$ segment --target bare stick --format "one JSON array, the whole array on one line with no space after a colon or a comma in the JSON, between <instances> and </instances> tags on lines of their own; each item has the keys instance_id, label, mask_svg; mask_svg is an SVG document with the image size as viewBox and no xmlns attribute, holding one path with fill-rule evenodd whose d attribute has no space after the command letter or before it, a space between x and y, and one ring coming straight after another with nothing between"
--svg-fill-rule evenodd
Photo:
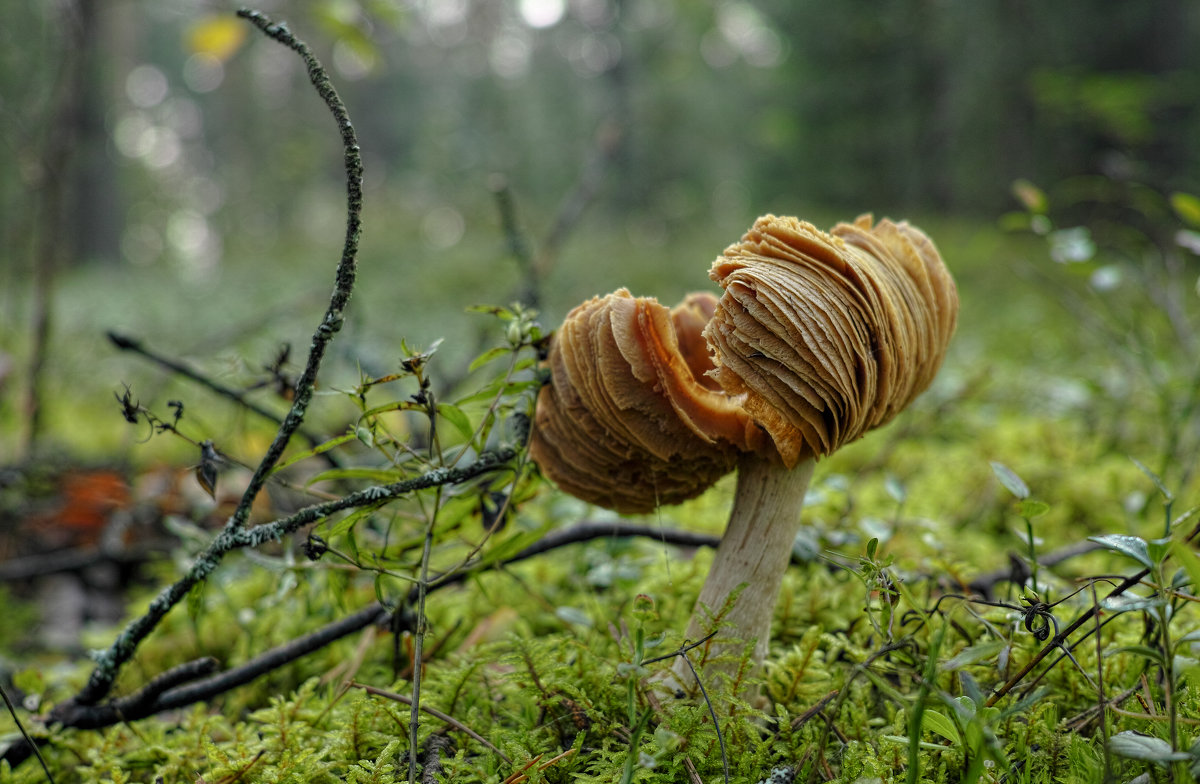
<instances>
[{"instance_id":1,"label":"bare stick","mask_svg":"<svg viewBox=\"0 0 1200 784\"><path fill-rule=\"evenodd\" d=\"M420 710L446 723L479 742L498 756L507 764L511 765L512 761L494 745L473 730L451 716L426 705L421 705ZM409 705L413 705L413 699L404 695L353 681L350 686L362 689L370 694L383 697Z\"/></svg>"}]
</instances>

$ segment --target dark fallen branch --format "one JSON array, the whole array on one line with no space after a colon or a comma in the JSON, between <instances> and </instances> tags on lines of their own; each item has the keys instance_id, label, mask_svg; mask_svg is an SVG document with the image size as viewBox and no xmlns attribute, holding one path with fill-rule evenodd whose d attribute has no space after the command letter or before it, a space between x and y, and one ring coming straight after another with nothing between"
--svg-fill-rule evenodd
<instances>
[{"instance_id":1,"label":"dark fallen branch","mask_svg":"<svg viewBox=\"0 0 1200 784\"><path fill-rule=\"evenodd\" d=\"M407 606L393 610L375 602L348 616L270 650L230 670L190 682L212 671L187 670L182 667L207 667L216 663L205 658L163 673L133 695L104 703L88 705L71 699L55 707L47 718L48 722L64 728L94 729L147 717L154 714L211 699L370 625L390 626L395 633L409 628ZM497 565L508 566L567 545L611 537L645 537L667 544L689 547L715 547L719 537L686 531L614 521L610 522L586 522L552 533ZM28 757L34 749L19 739L8 747L0 757L14 767ZM458 584L479 571L468 569L430 585L430 592ZM335 506L338 501L303 510L284 521L293 531L317 509ZM384 488L371 488L358 495L377 493ZM249 531L247 535L275 524L265 524ZM398 627L391 622L395 619L401 621Z\"/></svg>"},{"instance_id":2,"label":"dark fallen branch","mask_svg":"<svg viewBox=\"0 0 1200 784\"><path fill-rule=\"evenodd\" d=\"M56 706L45 720L49 723L64 728L95 729L144 718L163 711L176 709L213 698L275 670L369 625L385 623L389 620L390 612L377 602L308 634L273 648L239 666L218 674L213 674L219 664L213 658L198 659L162 673L133 695L94 705L84 705L71 700ZM11 744L0 757L14 767L30 756L34 749L26 741L20 740Z\"/></svg>"},{"instance_id":3,"label":"dark fallen branch","mask_svg":"<svg viewBox=\"0 0 1200 784\"><path fill-rule=\"evenodd\" d=\"M149 349L138 339L111 331L107 331L106 335L111 343L120 350L133 352L181 376L197 383L213 392L234 402L238 405L278 426L283 424L283 417L251 400L242 392L222 384L179 361ZM299 428L296 432L314 447L319 446L325 439L303 428ZM336 458L328 453L322 453L322 458L334 467L339 467Z\"/></svg>"},{"instance_id":4,"label":"dark fallen branch","mask_svg":"<svg viewBox=\"0 0 1200 784\"><path fill-rule=\"evenodd\" d=\"M1010 555L1010 562L1008 567L993 570L975 577L966 585L969 590L985 598L991 598L994 589L999 583L1010 582L1020 585L1029 577L1028 566L1020 556ZM1038 565L1045 567L1052 567L1072 558L1101 549L1102 545L1089 541L1084 541L1067 546L1038 557Z\"/></svg>"},{"instance_id":5,"label":"dark fallen branch","mask_svg":"<svg viewBox=\"0 0 1200 784\"><path fill-rule=\"evenodd\" d=\"M498 452L482 454L476 462L460 468L435 470L417 477L382 486L374 486L335 500L307 507L288 517L249 528L227 526L195 560L190 569L152 601L145 613L126 626L109 649L102 654L89 685L105 676L109 682L101 684L106 694L119 666L130 658L138 645L153 629L169 610L181 601L192 587L208 577L227 553L235 549L258 547L343 510L384 502L421 490L441 485L458 484L502 468L516 456L516 449L509 448ZM64 704L69 709L76 705L89 705L98 702L86 688L80 695Z\"/></svg>"},{"instance_id":6,"label":"dark fallen branch","mask_svg":"<svg viewBox=\"0 0 1200 784\"><path fill-rule=\"evenodd\" d=\"M47 720L63 728L98 728L209 700L370 625L389 627L395 632L412 629L409 608L415 599L415 590L404 607L391 609L377 602L301 637L271 649L238 666L218 674L176 668L159 676L133 695L98 705L85 705L71 700L55 708ZM585 521L550 534L490 568L506 567L569 545L605 538L636 537L683 548L715 547L720 542L717 536L684 530L618 521ZM242 532L243 538L276 538L265 529L294 531L339 510L360 505L364 500L386 494L410 492L416 485L431 486L434 479L445 479L444 474L434 478L429 475L383 487L372 487L344 499L308 507L289 517ZM427 590L431 592L465 582L468 578L480 572L481 568L467 568L432 583ZM27 758L33 751L24 741L17 740L0 757L14 766ZM480 462L458 470L451 481L461 481L461 475L483 473L503 464L483 456ZM1037 658L1003 691L994 696L997 700L1037 664ZM1060 635L1064 639L1092 615L1088 613ZM830 693L814 707L814 712L826 706L837 692ZM182 667L209 666L210 660L199 660ZM1124 590L1136 584L1144 575L1130 577ZM1042 656L1058 647L1051 643Z\"/></svg>"},{"instance_id":7,"label":"dark fallen branch","mask_svg":"<svg viewBox=\"0 0 1200 784\"><path fill-rule=\"evenodd\" d=\"M126 548L111 548L98 547L74 548L39 554L23 555L0 563L0 582L20 582L51 574L76 572L96 564L109 564L127 565L143 563L158 555L165 554L178 545L178 540L163 539L157 542L141 542Z\"/></svg>"},{"instance_id":8,"label":"dark fallen branch","mask_svg":"<svg viewBox=\"0 0 1200 784\"><path fill-rule=\"evenodd\" d=\"M318 650L346 636L369 626L386 622L390 615L382 605L375 603L301 637L275 647L239 666L207 678L175 687L160 694L155 701L146 705L146 711L142 717L166 710L171 710L207 700L250 682L257 678Z\"/></svg>"},{"instance_id":9,"label":"dark fallen branch","mask_svg":"<svg viewBox=\"0 0 1200 784\"><path fill-rule=\"evenodd\" d=\"M566 545L602 538L636 537L653 539L666 544L685 547L716 547L720 540L718 536L682 530L635 524L619 521L585 521L570 527L553 532L500 563L505 566L557 549ZM478 571L468 568L443 577L431 583L430 590L464 582ZM410 590L410 599L416 596L416 588Z\"/></svg>"},{"instance_id":10,"label":"dark fallen branch","mask_svg":"<svg viewBox=\"0 0 1200 784\"><path fill-rule=\"evenodd\" d=\"M428 737L425 744L425 757L422 774L421 784L436 784L443 779L444 774L441 756L444 751L453 756L453 743L450 738L439 734L433 734Z\"/></svg>"}]
</instances>

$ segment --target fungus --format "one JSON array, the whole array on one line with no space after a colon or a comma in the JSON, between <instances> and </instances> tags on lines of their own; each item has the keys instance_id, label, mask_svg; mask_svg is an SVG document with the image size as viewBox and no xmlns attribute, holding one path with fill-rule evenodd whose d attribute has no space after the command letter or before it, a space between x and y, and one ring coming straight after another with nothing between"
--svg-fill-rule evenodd
<instances>
[{"instance_id":1,"label":"fungus","mask_svg":"<svg viewBox=\"0 0 1200 784\"><path fill-rule=\"evenodd\" d=\"M551 383L540 393L530 451L544 473L566 491L592 503L623 512L641 512L696 496L737 465L738 476L733 509L686 634L695 640L709 631L716 613L738 641L754 641L753 661L765 659L774 606L799 525L801 508L816 460L892 419L930 384L940 365L957 320L956 288L933 243L916 227L866 215L825 232L795 218L766 215L714 262L709 276L725 290L719 301L707 294L692 295L672 312L652 299L633 297L624 289L574 308L553 340L549 357Z\"/></svg>"}]
</instances>

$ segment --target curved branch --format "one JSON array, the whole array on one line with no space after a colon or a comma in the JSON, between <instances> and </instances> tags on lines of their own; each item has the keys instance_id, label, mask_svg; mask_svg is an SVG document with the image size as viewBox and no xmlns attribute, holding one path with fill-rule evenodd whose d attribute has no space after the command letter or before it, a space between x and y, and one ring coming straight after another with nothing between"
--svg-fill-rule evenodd
<instances>
[{"instance_id":1,"label":"curved branch","mask_svg":"<svg viewBox=\"0 0 1200 784\"><path fill-rule=\"evenodd\" d=\"M356 136L345 107L321 65L304 42L294 37L284 25L273 24L263 13L242 9L237 15L250 21L268 36L298 53L307 67L310 80L336 120L342 136L348 191L346 238L336 274L335 288L325 315L314 334L305 369L297 383L293 404L266 453L254 473L238 505L222 532L185 577L161 593L150 605L145 614L129 624L109 648L97 656L96 665L86 685L71 702L78 705L94 705L109 693L121 667L131 658L137 647L173 606L183 599L190 587L205 578L229 550L242 545L237 539L249 517L251 506L294 433L299 429L312 398L317 375L328 344L343 325L343 311L350 298L356 275L356 258L361 229L363 167Z\"/></svg>"}]
</instances>

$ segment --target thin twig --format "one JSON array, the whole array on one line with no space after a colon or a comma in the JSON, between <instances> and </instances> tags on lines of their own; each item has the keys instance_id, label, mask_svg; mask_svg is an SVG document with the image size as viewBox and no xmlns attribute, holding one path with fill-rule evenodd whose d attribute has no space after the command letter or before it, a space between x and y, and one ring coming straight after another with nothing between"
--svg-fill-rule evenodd
<instances>
[{"instance_id":1,"label":"thin twig","mask_svg":"<svg viewBox=\"0 0 1200 784\"><path fill-rule=\"evenodd\" d=\"M20 719L12 702L6 691L0 685L0 694L10 714L12 719L23 738L26 745L30 747L36 755L50 784L54 784L54 779L37 745L28 733Z\"/></svg>"},{"instance_id":2,"label":"thin twig","mask_svg":"<svg viewBox=\"0 0 1200 784\"><path fill-rule=\"evenodd\" d=\"M490 179L489 186L494 196L509 252L516 262L521 275L521 287L517 296L518 301L534 309L541 309L540 277L536 268L528 239L518 224L513 193L507 179L498 173Z\"/></svg>"},{"instance_id":3,"label":"thin twig","mask_svg":"<svg viewBox=\"0 0 1200 784\"><path fill-rule=\"evenodd\" d=\"M111 343L120 350L133 352L169 370L174 373L197 383L215 393L231 400L240 406L278 426L283 424L284 418L249 399L243 392L224 385L208 377L191 367L179 361L149 349L138 339L109 330L106 335ZM319 446L325 440L305 428L299 428L296 432L314 447ZM327 453L322 453L322 457L336 467L338 465L334 457Z\"/></svg>"},{"instance_id":4,"label":"thin twig","mask_svg":"<svg viewBox=\"0 0 1200 784\"><path fill-rule=\"evenodd\" d=\"M278 432L250 482L241 502L228 523L228 527L241 526L249 516L250 506L265 482L271 469L282 455L292 435L300 427L312 398L318 372L328 344L344 324L344 311L352 292L356 276L356 260L361 233L363 164L356 135L346 109L322 66L304 42L292 35L284 24L274 24L267 16L255 10L240 9L237 16L248 20L269 37L296 52L305 63L310 80L332 114L341 132L347 181L347 222L342 254L336 272L335 287L325 314L313 337L305 369L297 382L293 404Z\"/></svg>"},{"instance_id":5,"label":"thin twig","mask_svg":"<svg viewBox=\"0 0 1200 784\"><path fill-rule=\"evenodd\" d=\"M1047 656L1054 651L1066 650L1065 641L1077 630L1100 611L1097 604L1080 614L1066 627L1059 632L1012 677L989 696L986 706L990 707L1006 695L1038 665ZM1106 599L1118 596L1137 584L1149 573L1150 569L1144 569L1135 575L1126 579L1106 595Z\"/></svg>"},{"instance_id":6,"label":"thin twig","mask_svg":"<svg viewBox=\"0 0 1200 784\"><path fill-rule=\"evenodd\" d=\"M714 724L714 728L719 743L725 784L729 784L730 778L730 773L726 748L724 739L716 713L705 687L690 659L687 655L687 648L681 648L677 653L681 656L690 671L700 690Z\"/></svg>"},{"instance_id":7,"label":"thin twig","mask_svg":"<svg viewBox=\"0 0 1200 784\"><path fill-rule=\"evenodd\" d=\"M436 709L422 704L420 710L446 723L477 741L494 753L507 764L511 765L512 761L494 745L470 728L456 719ZM372 695L379 696L413 706L413 700L405 695L385 690L366 684L351 682L352 687L360 688Z\"/></svg>"},{"instance_id":8,"label":"thin twig","mask_svg":"<svg viewBox=\"0 0 1200 784\"><path fill-rule=\"evenodd\" d=\"M823 710L839 693L839 689L833 689L825 695L816 703L799 716L792 720L790 727L794 730L802 726Z\"/></svg>"},{"instance_id":9,"label":"thin twig","mask_svg":"<svg viewBox=\"0 0 1200 784\"><path fill-rule=\"evenodd\" d=\"M1065 546L1039 557L1038 562L1041 567L1051 567L1076 557L1101 549L1102 545L1089 541L1084 541ZM989 598L992 594L992 590L998 583L1013 580L1014 574L1014 564L1010 563L1008 567L994 570L977 576L967 584L967 588L979 594L985 598Z\"/></svg>"},{"instance_id":10,"label":"thin twig","mask_svg":"<svg viewBox=\"0 0 1200 784\"><path fill-rule=\"evenodd\" d=\"M570 527L553 532L522 550L511 558L504 561L505 565L518 562L569 544L582 542L600 538L643 537L654 539L666 544L687 547L717 547L721 537L677 529L666 529L618 521L584 521ZM447 575L432 584L438 586L460 583L469 578L474 572L469 567L462 571Z\"/></svg>"}]
</instances>

